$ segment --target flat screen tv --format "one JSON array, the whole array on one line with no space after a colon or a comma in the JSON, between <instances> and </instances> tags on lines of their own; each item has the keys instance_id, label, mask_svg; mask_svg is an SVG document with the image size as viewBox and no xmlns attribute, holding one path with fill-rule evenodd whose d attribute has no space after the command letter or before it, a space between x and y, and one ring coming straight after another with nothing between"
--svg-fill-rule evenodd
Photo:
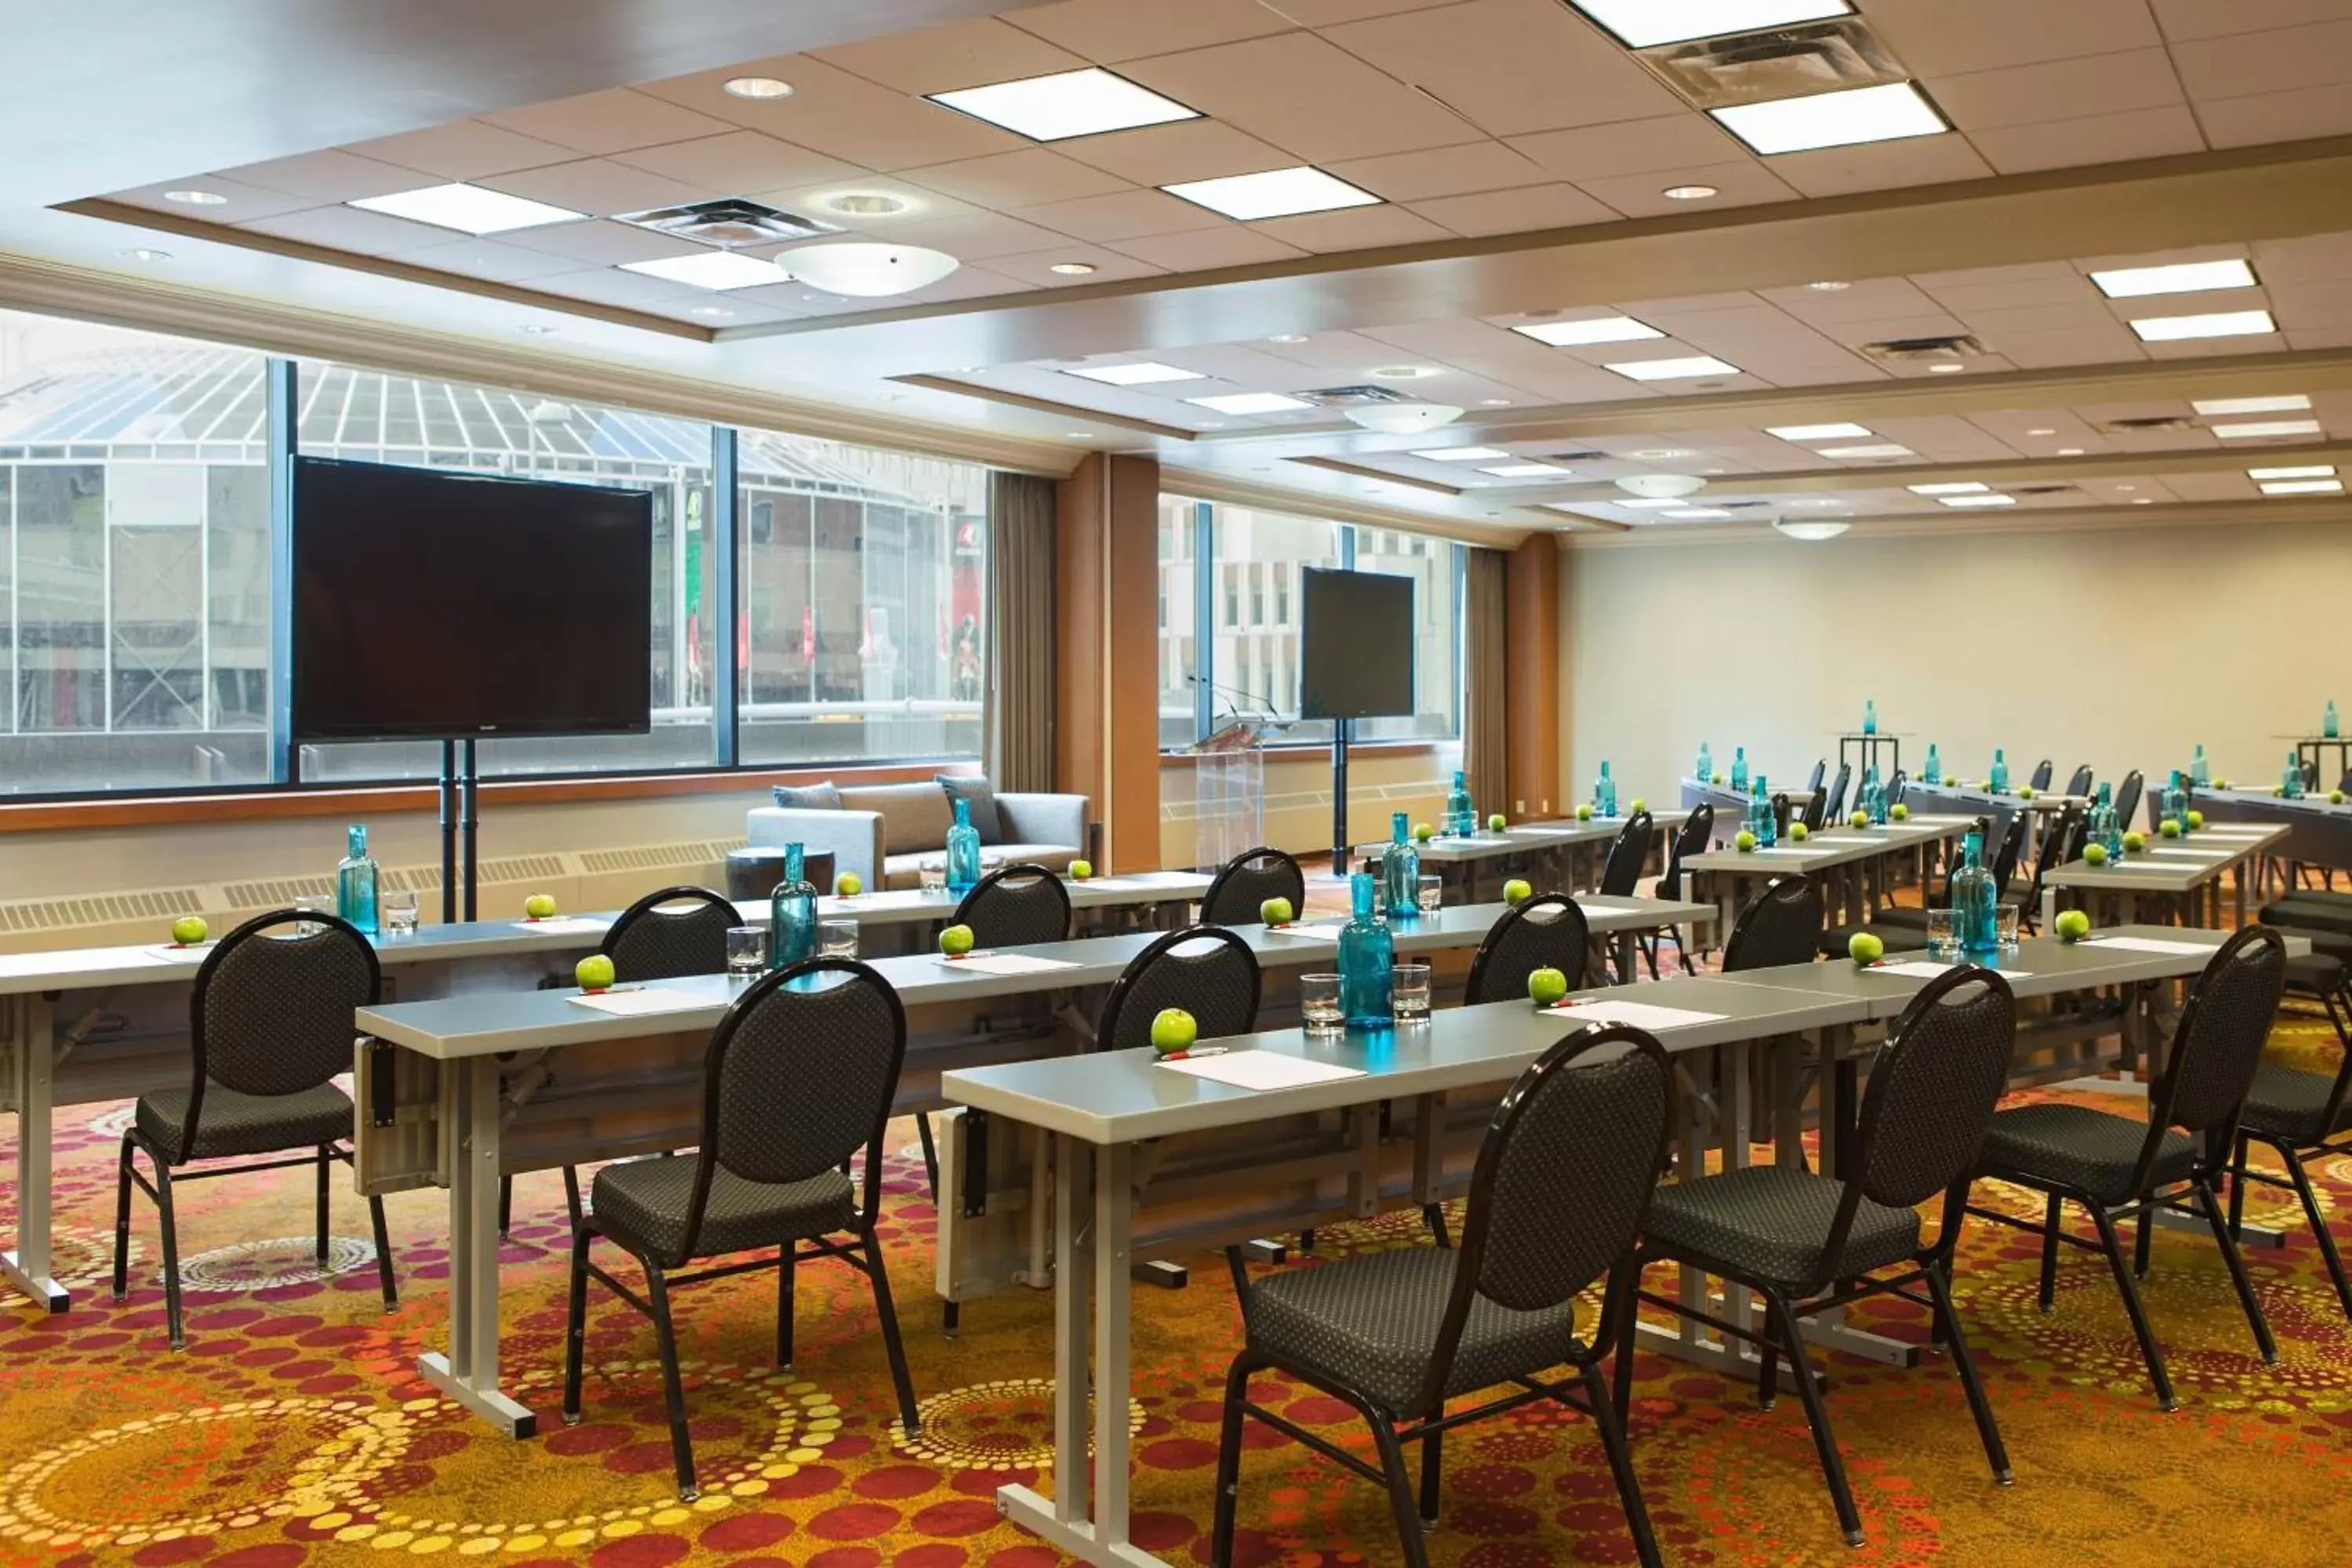
<instances>
[{"instance_id":1,"label":"flat screen tv","mask_svg":"<svg viewBox=\"0 0 2352 1568\"><path fill-rule=\"evenodd\" d=\"M1411 715L1415 712L1413 579L1401 575L1310 568L1302 573L1301 718L1343 720Z\"/></svg>"},{"instance_id":2,"label":"flat screen tv","mask_svg":"<svg viewBox=\"0 0 2352 1568\"><path fill-rule=\"evenodd\" d=\"M298 458L292 473L292 737L308 742L645 732L651 723L652 497L646 492L451 473L355 461Z\"/></svg>"}]
</instances>

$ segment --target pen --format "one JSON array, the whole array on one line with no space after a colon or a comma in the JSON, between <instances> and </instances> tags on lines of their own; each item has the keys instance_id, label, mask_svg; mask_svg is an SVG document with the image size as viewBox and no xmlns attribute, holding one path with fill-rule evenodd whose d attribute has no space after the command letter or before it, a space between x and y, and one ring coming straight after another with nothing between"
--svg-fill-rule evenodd
<instances>
[{"instance_id":1,"label":"pen","mask_svg":"<svg viewBox=\"0 0 2352 1568\"><path fill-rule=\"evenodd\" d=\"M1226 1054L1228 1048L1222 1047L1208 1047L1169 1054L1163 1060L1174 1061L1208 1058Z\"/></svg>"}]
</instances>

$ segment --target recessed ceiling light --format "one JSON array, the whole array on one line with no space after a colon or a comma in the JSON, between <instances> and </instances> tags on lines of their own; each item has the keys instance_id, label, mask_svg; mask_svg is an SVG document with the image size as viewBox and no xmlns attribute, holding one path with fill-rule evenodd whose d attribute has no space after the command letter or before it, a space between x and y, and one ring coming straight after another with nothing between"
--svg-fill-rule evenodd
<instances>
[{"instance_id":1,"label":"recessed ceiling light","mask_svg":"<svg viewBox=\"0 0 2352 1568\"><path fill-rule=\"evenodd\" d=\"M1297 333L1284 333L1272 336L1268 342L1278 344L1297 344L1309 341L1307 334Z\"/></svg>"},{"instance_id":2,"label":"recessed ceiling light","mask_svg":"<svg viewBox=\"0 0 2352 1568\"><path fill-rule=\"evenodd\" d=\"M768 100L792 96L794 90L791 83L771 77L749 76L730 79L722 83L722 89L726 94L745 100Z\"/></svg>"},{"instance_id":3,"label":"recessed ceiling light","mask_svg":"<svg viewBox=\"0 0 2352 1568\"><path fill-rule=\"evenodd\" d=\"M1937 134L1949 130L1948 123L1911 81L1898 81L1870 87L1713 109L1709 113L1758 153L1768 155Z\"/></svg>"},{"instance_id":4,"label":"recessed ceiling light","mask_svg":"<svg viewBox=\"0 0 2352 1568\"><path fill-rule=\"evenodd\" d=\"M710 319L730 319L736 313L731 310L716 306L703 306L691 309L688 313L694 316Z\"/></svg>"},{"instance_id":5,"label":"recessed ceiling light","mask_svg":"<svg viewBox=\"0 0 2352 1568\"><path fill-rule=\"evenodd\" d=\"M1814 291L1829 292L1843 291L1851 288L1851 282L1843 280L1824 279L1811 281L1805 286Z\"/></svg>"},{"instance_id":6,"label":"recessed ceiling light","mask_svg":"<svg viewBox=\"0 0 2352 1568\"><path fill-rule=\"evenodd\" d=\"M908 211L914 205L909 199L888 194L856 192L843 192L823 197L819 205L837 214L857 216L885 216Z\"/></svg>"},{"instance_id":7,"label":"recessed ceiling light","mask_svg":"<svg viewBox=\"0 0 2352 1568\"><path fill-rule=\"evenodd\" d=\"M2205 416L2235 416L2308 410L2311 406L2309 396L2303 395L2282 395L2270 396L2199 400L2192 401L2192 407L2198 415Z\"/></svg>"},{"instance_id":8,"label":"recessed ceiling light","mask_svg":"<svg viewBox=\"0 0 2352 1568\"><path fill-rule=\"evenodd\" d=\"M1847 438L1866 438L1874 434L1869 428L1849 422L1801 426L1766 427L1767 434L1786 441L1800 442Z\"/></svg>"},{"instance_id":9,"label":"recessed ceiling light","mask_svg":"<svg viewBox=\"0 0 2352 1568\"><path fill-rule=\"evenodd\" d=\"M2084 455L2084 449L2080 447L2063 447L2058 449L2057 455L2069 457Z\"/></svg>"},{"instance_id":10,"label":"recessed ceiling light","mask_svg":"<svg viewBox=\"0 0 2352 1568\"><path fill-rule=\"evenodd\" d=\"M1255 415L1286 412L1310 408L1314 405L1302 400L1274 393L1255 392L1190 398L1184 400L1189 404L1227 415Z\"/></svg>"},{"instance_id":11,"label":"recessed ceiling light","mask_svg":"<svg viewBox=\"0 0 2352 1568\"><path fill-rule=\"evenodd\" d=\"M1512 405L1512 399L1496 397L1480 399L1480 405L1489 407L1507 407Z\"/></svg>"},{"instance_id":12,"label":"recessed ceiling light","mask_svg":"<svg viewBox=\"0 0 2352 1568\"><path fill-rule=\"evenodd\" d=\"M173 259L170 252L151 247L131 247L121 250L120 254L124 258L142 262L159 262Z\"/></svg>"},{"instance_id":13,"label":"recessed ceiling light","mask_svg":"<svg viewBox=\"0 0 2352 1568\"><path fill-rule=\"evenodd\" d=\"M2134 498L2131 504L2143 506L2155 504L2153 498Z\"/></svg>"},{"instance_id":14,"label":"recessed ceiling light","mask_svg":"<svg viewBox=\"0 0 2352 1568\"><path fill-rule=\"evenodd\" d=\"M1204 379L1203 374L1154 362L1134 363L1067 369L1066 374L1116 386L1129 386Z\"/></svg>"},{"instance_id":15,"label":"recessed ceiling light","mask_svg":"<svg viewBox=\"0 0 2352 1568\"><path fill-rule=\"evenodd\" d=\"M1412 380L1438 375L1442 373L1433 367L1412 365L1391 365L1370 370L1367 374L1370 378L1385 380Z\"/></svg>"},{"instance_id":16,"label":"recessed ceiling light","mask_svg":"<svg viewBox=\"0 0 2352 1568\"><path fill-rule=\"evenodd\" d=\"M2129 493L2136 490L2137 487L2132 484L2119 484L2115 487L2120 493Z\"/></svg>"},{"instance_id":17,"label":"recessed ceiling light","mask_svg":"<svg viewBox=\"0 0 2352 1568\"><path fill-rule=\"evenodd\" d=\"M623 269L698 288L723 290L790 282L791 275L770 260L726 251L709 251L688 256L656 258L622 264Z\"/></svg>"},{"instance_id":18,"label":"recessed ceiling light","mask_svg":"<svg viewBox=\"0 0 2352 1568\"><path fill-rule=\"evenodd\" d=\"M1089 68L1050 75L928 95L931 100L1041 142L1201 118L1200 112L1106 70Z\"/></svg>"},{"instance_id":19,"label":"recessed ceiling light","mask_svg":"<svg viewBox=\"0 0 2352 1568\"><path fill-rule=\"evenodd\" d=\"M2089 275L2095 285L2109 298L2126 298L2254 287L2258 281L2246 260L2231 259L2094 271Z\"/></svg>"},{"instance_id":20,"label":"recessed ceiling light","mask_svg":"<svg viewBox=\"0 0 2352 1568\"><path fill-rule=\"evenodd\" d=\"M1485 447L1472 446L1461 447L1415 450L1409 455L1432 461L1450 463L1457 462L1487 461L1507 458L1512 455L1504 449Z\"/></svg>"},{"instance_id":21,"label":"recessed ceiling light","mask_svg":"<svg viewBox=\"0 0 2352 1568\"><path fill-rule=\"evenodd\" d=\"M1688 449L1679 448L1652 448L1633 450L1628 456L1637 460L1653 461L1673 460L1693 457L1697 454Z\"/></svg>"},{"instance_id":22,"label":"recessed ceiling light","mask_svg":"<svg viewBox=\"0 0 2352 1568\"><path fill-rule=\"evenodd\" d=\"M2251 468L2247 470L2248 478L2257 481L2267 481L2336 478L2337 470L2333 465L2307 465L2304 466Z\"/></svg>"},{"instance_id":23,"label":"recessed ceiling light","mask_svg":"<svg viewBox=\"0 0 2352 1568\"><path fill-rule=\"evenodd\" d=\"M2266 310L2243 310L2132 320L2129 324L2144 342L2188 341L2231 336L2269 334L2277 331L2273 319Z\"/></svg>"},{"instance_id":24,"label":"recessed ceiling light","mask_svg":"<svg viewBox=\"0 0 2352 1568\"><path fill-rule=\"evenodd\" d=\"M2216 437L2222 439L2241 439L2318 435L2323 428L2317 420L2280 420L2215 426L2210 427Z\"/></svg>"},{"instance_id":25,"label":"recessed ceiling light","mask_svg":"<svg viewBox=\"0 0 2352 1568\"><path fill-rule=\"evenodd\" d=\"M347 205L478 236L583 219L586 214L459 182L356 199Z\"/></svg>"},{"instance_id":26,"label":"recessed ceiling light","mask_svg":"<svg viewBox=\"0 0 2352 1568\"><path fill-rule=\"evenodd\" d=\"M2029 437L2045 437L2053 436L2057 433L2054 428L2047 427L2029 428L2025 433Z\"/></svg>"},{"instance_id":27,"label":"recessed ceiling light","mask_svg":"<svg viewBox=\"0 0 2352 1568\"><path fill-rule=\"evenodd\" d=\"M1614 315L1580 321L1538 322L1515 325L1511 330L1554 347L1581 346L1664 338L1666 333L1626 315Z\"/></svg>"},{"instance_id":28,"label":"recessed ceiling light","mask_svg":"<svg viewBox=\"0 0 2352 1568\"><path fill-rule=\"evenodd\" d=\"M2333 479L2267 482L2260 484L2261 492L2266 495L2326 494L2340 494L2344 490L2341 482Z\"/></svg>"},{"instance_id":29,"label":"recessed ceiling light","mask_svg":"<svg viewBox=\"0 0 2352 1568\"><path fill-rule=\"evenodd\" d=\"M1481 472L1501 479L1569 479L1574 477L1571 470L1538 461L1486 468L1481 468Z\"/></svg>"},{"instance_id":30,"label":"recessed ceiling light","mask_svg":"<svg viewBox=\"0 0 2352 1568\"><path fill-rule=\"evenodd\" d=\"M1935 363L1927 367L1929 374L1959 374L1967 368L1962 364L1952 363Z\"/></svg>"},{"instance_id":31,"label":"recessed ceiling light","mask_svg":"<svg viewBox=\"0 0 2352 1568\"><path fill-rule=\"evenodd\" d=\"M1823 458L1841 459L1865 459L1888 458L1913 456L1911 449L1892 442L1855 446L1818 448L1816 455Z\"/></svg>"},{"instance_id":32,"label":"recessed ceiling light","mask_svg":"<svg viewBox=\"0 0 2352 1568\"><path fill-rule=\"evenodd\" d=\"M1852 13L1848 0L1571 0L1576 8L1633 48L1756 30Z\"/></svg>"},{"instance_id":33,"label":"recessed ceiling light","mask_svg":"<svg viewBox=\"0 0 2352 1568\"><path fill-rule=\"evenodd\" d=\"M1660 193L1664 198L1676 201L1699 201L1712 198L1719 195L1718 187L1702 184L1690 184L1665 187Z\"/></svg>"},{"instance_id":34,"label":"recessed ceiling light","mask_svg":"<svg viewBox=\"0 0 2352 1568\"><path fill-rule=\"evenodd\" d=\"M1845 505L1844 501L1836 498L1797 498L1791 501L1790 505L1804 507L1834 507Z\"/></svg>"},{"instance_id":35,"label":"recessed ceiling light","mask_svg":"<svg viewBox=\"0 0 2352 1568\"><path fill-rule=\"evenodd\" d=\"M1717 520L1728 518L1731 514L1727 510L1707 508L1685 508L1661 512L1662 517L1676 520Z\"/></svg>"},{"instance_id":36,"label":"recessed ceiling light","mask_svg":"<svg viewBox=\"0 0 2352 1568\"><path fill-rule=\"evenodd\" d=\"M1987 493L1991 487L1982 482L1968 481L1907 485L1906 488L1912 492L1924 496L1937 496Z\"/></svg>"},{"instance_id":37,"label":"recessed ceiling light","mask_svg":"<svg viewBox=\"0 0 2352 1568\"><path fill-rule=\"evenodd\" d=\"M1300 166L1160 186L1162 191L1238 221L1251 221L1381 204L1381 198L1312 166Z\"/></svg>"},{"instance_id":38,"label":"recessed ceiling light","mask_svg":"<svg viewBox=\"0 0 2352 1568\"><path fill-rule=\"evenodd\" d=\"M1716 376L1734 376L1744 374L1737 367L1709 355L1609 363L1605 368L1628 378L1643 382Z\"/></svg>"},{"instance_id":39,"label":"recessed ceiling light","mask_svg":"<svg viewBox=\"0 0 2352 1568\"><path fill-rule=\"evenodd\" d=\"M517 331L524 335L543 336L555 334L560 329L554 325L539 323L522 323L518 326Z\"/></svg>"},{"instance_id":40,"label":"recessed ceiling light","mask_svg":"<svg viewBox=\"0 0 2352 1568\"><path fill-rule=\"evenodd\" d=\"M2005 494L1982 494L1945 497L1938 498L1942 506L1958 509L2000 508L2016 504L2015 498Z\"/></svg>"},{"instance_id":41,"label":"recessed ceiling light","mask_svg":"<svg viewBox=\"0 0 2352 1568\"><path fill-rule=\"evenodd\" d=\"M1076 440L1090 440L1094 438L1092 433L1088 432L1066 432L1066 438Z\"/></svg>"},{"instance_id":42,"label":"recessed ceiling light","mask_svg":"<svg viewBox=\"0 0 2352 1568\"><path fill-rule=\"evenodd\" d=\"M228 198L217 193L200 189L180 189L164 192L164 199L176 204L196 206L215 206L227 204Z\"/></svg>"},{"instance_id":43,"label":"recessed ceiling light","mask_svg":"<svg viewBox=\"0 0 2352 1568\"><path fill-rule=\"evenodd\" d=\"M1090 275L1098 269L1094 264L1072 261L1051 264L1049 270L1055 274L1067 276L1080 276Z\"/></svg>"}]
</instances>

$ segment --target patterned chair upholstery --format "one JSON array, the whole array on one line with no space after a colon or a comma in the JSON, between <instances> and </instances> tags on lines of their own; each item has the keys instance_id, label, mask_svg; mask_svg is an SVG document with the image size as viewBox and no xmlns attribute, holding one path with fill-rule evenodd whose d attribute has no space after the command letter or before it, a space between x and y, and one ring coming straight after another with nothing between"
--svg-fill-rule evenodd
<instances>
[{"instance_id":1,"label":"patterned chair upholstery","mask_svg":"<svg viewBox=\"0 0 2352 1568\"><path fill-rule=\"evenodd\" d=\"M1274 898L1288 899L1295 912L1303 915L1307 900L1304 873L1296 858L1282 850L1262 846L1237 855L1218 872L1202 899L1200 918L1204 924L1225 926L1259 923L1264 902Z\"/></svg>"},{"instance_id":2,"label":"patterned chair upholstery","mask_svg":"<svg viewBox=\"0 0 2352 1568\"><path fill-rule=\"evenodd\" d=\"M618 982L637 983L684 976L724 973L727 966L727 932L744 921L732 902L722 894L691 885L667 888L639 899L614 921L599 949L613 961Z\"/></svg>"},{"instance_id":3,"label":"patterned chair upholstery","mask_svg":"<svg viewBox=\"0 0 2352 1568\"><path fill-rule=\"evenodd\" d=\"M1588 919L1582 908L1566 894L1549 893L1532 897L1508 910L1491 926L1473 957L1465 982L1465 1005L1527 998L1528 976L1545 967L1559 969L1572 991L1583 986L1591 940Z\"/></svg>"},{"instance_id":4,"label":"patterned chair upholstery","mask_svg":"<svg viewBox=\"0 0 2352 1568\"><path fill-rule=\"evenodd\" d=\"M1051 869L1033 862L1006 865L982 878L961 900L952 921L970 927L979 948L997 948L1056 942L1067 940L1071 923L1071 904L1066 888Z\"/></svg>"},{"instance_id":5,"label":"patterned chair upholstery","mask_svg":"<svg viewBox=\"0 0 2352 1568\"><path fill-rule=\"evenodd\" d=\"M1180 1007L1193 1015L1202 1039L1246 1034L1255 1028L1262 989L1261 972L1255 953L1239 936L1218 926L1201 924L1160 935L1130 963L1106 996L1092 1047L1099 1051L1148 1047L1153 1020L1163 1008Z\"/></svg>"}]
</instances>

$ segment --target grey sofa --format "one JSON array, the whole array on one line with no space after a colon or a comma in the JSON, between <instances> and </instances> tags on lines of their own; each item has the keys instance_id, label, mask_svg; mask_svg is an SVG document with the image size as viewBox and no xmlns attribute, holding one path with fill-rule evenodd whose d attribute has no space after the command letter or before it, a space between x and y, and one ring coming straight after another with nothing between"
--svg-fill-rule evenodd
<instances>
[{"instance_id":1,"label":"grey sofa","mask_svg":"<svg viewBox=\"0 0 2352 1568\"><path fill-rule=\"evenodd\" d=\"M746 838L752 847L799 842L810 852L831 851L836 875L855 873L868 891L917 887L921 861L943 854L946 832L955 820L948 789L939 781L835 788L833 784L775 791L779 804L749 812ZM983 854L1013 861L1034 861L1059 870L1085 853L1088 797L1077 795L988 792L983 781L958 779L958 786L973 795L973 821L982 837Z\"/></svg>"}]
</instances>

